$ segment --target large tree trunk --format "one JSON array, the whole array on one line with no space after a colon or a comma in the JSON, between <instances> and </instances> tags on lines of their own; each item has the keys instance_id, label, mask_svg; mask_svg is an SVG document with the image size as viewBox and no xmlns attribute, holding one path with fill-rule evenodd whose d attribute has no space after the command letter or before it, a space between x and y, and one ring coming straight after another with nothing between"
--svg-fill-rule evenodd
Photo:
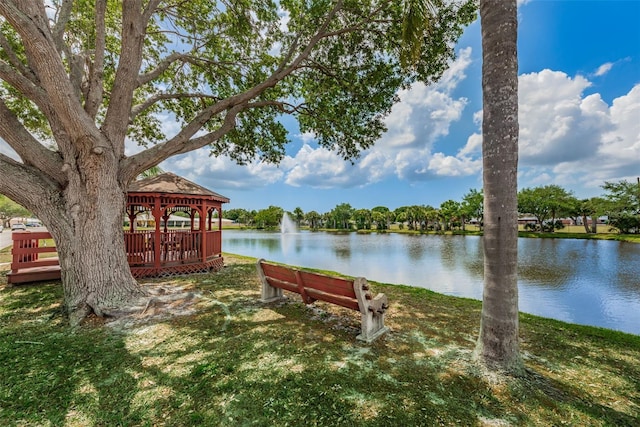
<instances>
[{"instance_id":1,"label":"large tree trunk","mask_svg":"<svg viewBox=\"0 0 640 427\"><path fill-rule=\"evenodd\" d=\"M480 7L483 53L483 161L484 199L484 289L480 331L475 355L489 368L516 374L521 372L522 364L519 354L519 337L517 271L517 172L518 150L517 19L517 0L481 0Z\"/></svg>"},{"instance_id":2,"label":"large tree trunk","mask_svg":"<svg viewBox=\"0 0 640 427\"><path fill-rule=\"evenodd\" d=\"M124 248L123 217L126 200L126 191L117 180L117 163L108 158L109 154L105 153L95 157L102 159L82 168L82 173L69 170L70 182L56 211L44 213L44 218L56 243L62 271L62 282L66 306L71 324L76 325L92 312L99 316L109 315L125 311L127 306L133 305L144 293L131 274Z\"/></svg>"}]
</instances>

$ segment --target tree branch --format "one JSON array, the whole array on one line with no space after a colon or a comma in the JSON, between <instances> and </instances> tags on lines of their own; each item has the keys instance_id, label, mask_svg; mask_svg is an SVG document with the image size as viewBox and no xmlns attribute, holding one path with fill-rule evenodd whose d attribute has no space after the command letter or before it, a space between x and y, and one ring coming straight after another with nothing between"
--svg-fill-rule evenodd
<instances>
[{"instance_id":1,"label":"tree branch","mask_svg":"<svg viewBox=\"0 0 640 427\"><path fill-rule=\"evenodd\" d=\"M47 95L42 89L33 84L34 83L16 71L17 70L5 62L0 60L0 79L6 82L28 99L32 101L38 106L42 106L46 105Z\"/></svg>"},{"instance_id":2,"label":"tree branch","mask_svg":"<svg viewBox=\"0 0 640 427\"><path fill-rule=\"evenodd\" d=\"M304 107L304 104L296 105L289 103L281 101L260 101L258 102L253 102L247 103L247 108L255 108L272 107L276 107L280 111L288 114L292 114L298 112L303 111Z\"/></svg>"},{"instance_id":3,"label":"tree branch","mask_svg":"<svg viewBox=\"0 0 640 427\"><path fill-rule=\"evenodd\" d=\"M156 103L163 100L172 99L194 98L213 99L217 101L219 99L214 96L201 93L160 93L152 96L140 104L138 104L133 107L129 118L130 122L134 120L137 115L138 115Z\"/></svg>"},{"instance_id":4,"label":"tree branch","mask_svg":"<svg viewBox=\"0 0 640 427\"><path fill-rule=\"evenodd\" d=\"M63 38L65 29L70 17L73 4L73 0L63 0L59 13L57 17L57 21L52 31L53 40L57 50L60 53L62 53L64 48L64 40Z\"/></svg>"},{"instance_id":5,"label":"tree branch","mask_svg":"<svg viewBox=\"0 0 640 427\"><path fill-rule=\"evenodd\" d=\"M126 159L121 162L121 182L128 182L133 179L141 172L159 163L163 160L177 154L186 153L205 146L222 137L236 126L236 117L246 107L242 105L236 105L228 110L222 125L215 131L194 139L186 136L184 130L173 138L161 144L156 145L151 148L137 154Z\"/></svg>"},{"instance_id":6,"label":"tree branch","mask_svg":"<svg viewBox=\"0 0 640 427\"><path fill-rule=\"evenodd\" d=\"M68 59L69 69L69 80L73 88L73 92L77 99L80 100L83 94L82 91L82 86L84 71L84 55L79 55L73 54L70 47L65 45L63 48Z\"/></svg>"},{"instance_id":7,"label":"tree branch","mask_svg":"<svg viewBox=\"0 0 640 427\"><path fill-rule=\"evenodd\" d=\"M7 56L10 63L20 74L30 81L35 84L37 80L35 76L31 70L18 58L13 49L7 40L1 32L0 34L0 45Z\"/></svg>"},{"instance_id":8,"label":"tree branch","mask_svg":"<svg viewBox=\"0 0 640 427\"><path fill-rule=\"evenodd\" d=\"M103 91L104 65L104 55L106 43L105 18L106 14L106 0L98 0L96 3L96 16L95 20L96 30L96 37L94 51L94 58L90 73L87 94L85 104L85 110L89 116L95 119L102 101Z\"/></svg>"},{"instance_id":9,"label":"tree branch","mask_svg":"<svg viewBox=\"0 0 640 427\"><path fill-rule=\"evenodd\" d=\"M5 104L4 101L0 100L0 136L8 145L14 149L26 165L32 165L36 167L56 181L61 184L65 181L65 177L61 170L62 164L60 156L56 153L48 149L38 142L26 129L14 114Z\"/></svg>"},{"instance_id":10,"label":"tree branch","mask_svg":"<svg viewBox=\"0 0 640 427\"><path fill-rule=\"evenodd\" d=\"M6 195L12 200L20 204L29 210L33 211L46 205L50 205L60 198L60 192L57 183L48 180L36 169L18 162L5 155L0 154L0 193Z\"/></svg>"},{"instance_id":11,"label":"tree branch","mask_svg":"<svg viewBox=\"0 0 640 427\"><path fill-rule=\"evenodd\" d=\"M285 74L281 77L283 78L289 74L299 66L304 60L310 56L311 52L320 40L326 37L327 35L326 31L330 23L339 11L342 10L343 4L343 0L339 0L328 14L325 20L300 54L293 60L291 64L287 67L285 62L281 63L278 69L272 76ZM294 51L290 49L287 55L287 58ZM296 43L292 44L296 46Z\"/></svg>"},{"instance_id":12,"label":"tree branch","mask_svg":"<svg viewBox=\"0 0 640 427\"><path fill-rule=\"evenodd\" d=\"M103 139L94 122L85 112L75 94L64 66L56 48L48 25L48 21L43 3L23 1L18 6L13 2L2 1L0 5L0 12L21 37L26 54L43 90L48 95L45 99L46 103L36 102L50 122L56 122L63 126L69 140L79 144L94 144Z\"/></svg>"},{"instance_id":13,"label":"tree branch","mask_svg":"<svg viewBox=\"0 0 640 427\"><path fill-rule=\"evenodd\" d=\"M161 0L150 0L145 9L143 13L143 19L145 23L146 28L147 24L157 9L159 4L160 4Z\"/></svg>"},{"instance_id":14,"label":"tree branch","mask_svg":"<svg viewBox=\"0 0 640 427\"><path fill-rule=\"evenodd\" d=\"M137 77L137 87L139 87L158 77L161 74L173 63L178 60L186 56L180 53L174 52L158 63L156 68Z\"/></svg>"},{"instance_id":15,"label":"tree branch","mask_svg":"<svg viewBox=\"0 0 640 427\"><path fill-rule=\"evenodd\" d=\"M122 2L123 14L120 55L110 101L102 128L103 132L112 145L117 156L124 156L124 144L132 105L133 93L137 86L137 79L142 61L142 53L147 23L145 19L149 10L158 1L152 1L148 4L148 8L143 16L141 0L128 0Z\"/></svg>"},{"instance_id":16,"label":"tree branch","mask_svg":"<svg viewBox=\"0 0 640 427\"><path fill-rule=\"evenodd\" d=\"M242 66L242 64L231 62L223 62L207 60L202 58L199 58L189 54L174 52L158 63L156 67L152 70L140 75L137 80L137 88L152 81L168 69L175 62L180 61L203 67L204 65L216 66L224 69L225 67L229 70L231 65Z\"/></svg>"}]
</instances>

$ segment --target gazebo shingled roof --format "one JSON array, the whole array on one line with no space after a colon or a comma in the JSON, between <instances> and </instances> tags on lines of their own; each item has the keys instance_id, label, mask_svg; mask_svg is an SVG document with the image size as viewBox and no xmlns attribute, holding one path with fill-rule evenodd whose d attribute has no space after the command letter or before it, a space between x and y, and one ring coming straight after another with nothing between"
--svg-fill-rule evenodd
<instances>
[{"instance_id":1,"label":"gazebo shingled roof","mask_svg":"<svg viewBox=\"0 0 640 427\"><path fill-rule=\"evenodd\" d=\"M205 188L186 179L172 173L167 172L155 176L142 179L131 183L128 188L128 193L162 193L188 195L204 196L221 203L228 203L230 200L226 197Z\"/></svg>"}]
</instances>

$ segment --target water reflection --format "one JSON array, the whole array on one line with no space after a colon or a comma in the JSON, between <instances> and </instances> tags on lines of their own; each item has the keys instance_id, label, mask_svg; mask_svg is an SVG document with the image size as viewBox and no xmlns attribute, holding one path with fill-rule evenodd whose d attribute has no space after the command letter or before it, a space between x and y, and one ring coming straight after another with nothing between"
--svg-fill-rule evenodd
<instances>
[{"instance_id":1,"label":"water reflection","mask_svg":"<svg viewBox=\"0 0 640 427\"><path fill-rule=\"evenodd\" d=\"M341 233L301 232L284 234L252 231L229 230L223 233L223 251L298 265L335 271L354 276L363 276L375 281L424 287L446 294L482 299L483 282L482 239L477 236L457 236ZM613 241L572 240L564 239L520 239L518 243L519 257L519 298L521 311L571 322L600 326L640 334L640 245Z\"/></svg>"},{"instance_id":2,"label":"water reflection","mask_svg":"<svg viewBox=\"0 0 640 427\"><path fill-rule=\"evenodd\" d=\"M640 278L636 267L640 260L640 245L623 242L622 244L614 245L616 252L613 257L616 258L616 269L615 267L616 278L615 282L619 289L623 294L631 296L633 294L640 295Z\"/></svg>"},{"instance_id":3,"label":"water reflection","mask_svg":"<svg viewBox=\"0 0 640 427\"><path fill-rule=\"evenodd\" d=\"M351 256L351 242L343 239L339 239L334 246L334 251L335 255L342 259L348 260Z\"/></svg>"}]
</instances>

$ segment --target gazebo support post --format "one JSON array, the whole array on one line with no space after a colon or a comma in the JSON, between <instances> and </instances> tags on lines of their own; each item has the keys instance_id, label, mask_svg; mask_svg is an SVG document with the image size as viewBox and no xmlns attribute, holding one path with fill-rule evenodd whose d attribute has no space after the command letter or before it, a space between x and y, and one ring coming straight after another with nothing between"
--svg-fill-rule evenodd
<instances>
[{"instance_id":1,"label":"gazebo support post","mask_svg":"<svg viewBox=\"0 0 640 427\"><path fill-rule=\"evenodd\" d=\"M135 210L133 206L132 206L130 210L127 211L130 223L130 231L133 232L135 231L135 227L134 226L137 215L135 214Z\"/></svg>"},{"instance_id":2,"label":"gazebo support post","mask_svg":"<svg viewBox=\"0 0 640 427\"><path fill-rule=\"evenodd\" d=\"M207 223L208 213L209 206L207 204L203 204L200 213L200 227L201 237L200 241L201 245L201 261L204 265L206 263L208 255L206 252L207 245L206 240L207 242L207 235L208 227Z\"/></svg>"},{"instance_id":3,"label":"gazebo support post","mask_svg":"<svg viewBox=\"0 0 640 427\"><path fill-rule=\"evenodd\" d=\"M155 238L153 239L154 245L153 249L154 251L154 274L158 274L161 270L161 242L160 219L162 216L162 210L159 198L155 198L154 202L153 215L155 219Z\"/></svg>"}]
</instances>

